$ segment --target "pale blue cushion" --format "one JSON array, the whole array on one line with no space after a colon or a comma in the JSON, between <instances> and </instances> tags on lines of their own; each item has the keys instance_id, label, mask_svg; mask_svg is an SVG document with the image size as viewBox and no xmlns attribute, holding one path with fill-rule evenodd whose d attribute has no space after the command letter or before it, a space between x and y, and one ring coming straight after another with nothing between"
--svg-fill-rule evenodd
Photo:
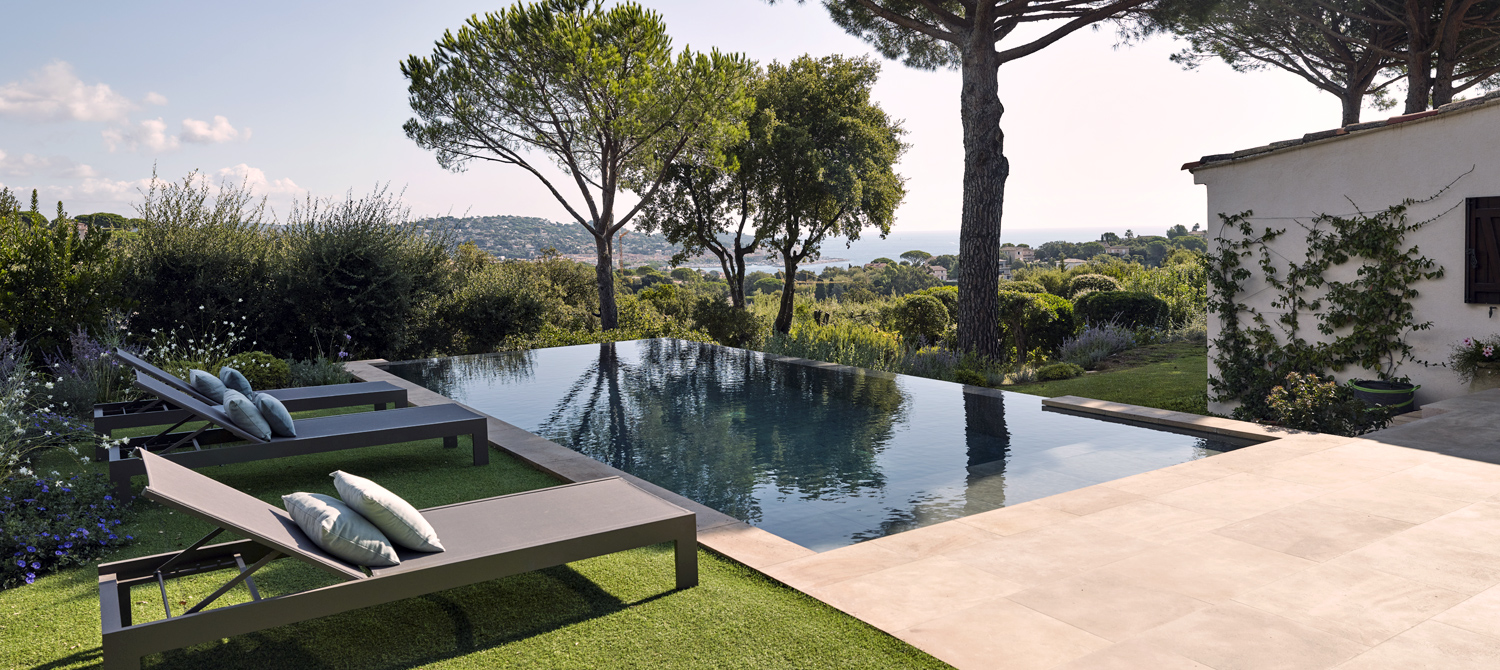
<instances>
[{"instance_id":1,"label":"pale blue cushion","mask_svg":"<svg viewBox=\"0 0 1500 670\"><path fill-rule=\"evenodd\" d=\"M220 379L204 371L192 368L189 372L189 384L198 392L216 403L223 404L224 392L228 389Z\"/></svg>"},{"instance_id":2,"label":"pale blue cushion","mask_svg":"<svg viewBox=\"0 0 1500 670\"><path fill-rule=\"evenodd\" d=\"M337 499L327 495L298 492L281 497L290 516L310 539L329 554L358 565L381 567L397 565L400 560L389 540L369 521Z\"/></svg>"},{"instance_id":3,"label":"pale blue cushion","mask_svg":"<svg viewBox=\"0 0 1500 670\"><path fill-rule=\"evenodd\" d=\"M271 436L271 428L254 403L237 391L226 389L223 395L223 411L235 425L246 432L263 440L268 440Z\"/></svg>"},{"instance_id":4,"label":"pale blue cushion","mask_svg":"<svg viewBox=\"0 0 1500 670\"><path fill-rule=\"evenodd\" d=\"M219 372L219 378L226 388L237 391L253 402L257 399L258 394L253 389L245 376L237 370L226 366L221 368Z\"/></svg>"},{"instance_id":5,"label":"pale blue cushion","mask_svg":"<svg viewBox=\"0 0 1500 670\"><path fill-rule=\"evenodd\" d=\"M296 437L296 432L293 420L288 411L278 399L267 394L258 394L254 402L261 416L268 424L273 435L280 437Z\"/></svg>"},{"instance_id":6,"label":"pale blue cushion","mask_svg":"<svg viewBox=\"0 0 1500 670\"><path fill-rule=\"evenodd\" d=\"M383 532L394 544L413 550L427 552L438 552L445 551L434 530L417 509L395 494L370 480L340 471L330 473L340 497L348 506L362 515Z\"/></svg>"}]
</instances>

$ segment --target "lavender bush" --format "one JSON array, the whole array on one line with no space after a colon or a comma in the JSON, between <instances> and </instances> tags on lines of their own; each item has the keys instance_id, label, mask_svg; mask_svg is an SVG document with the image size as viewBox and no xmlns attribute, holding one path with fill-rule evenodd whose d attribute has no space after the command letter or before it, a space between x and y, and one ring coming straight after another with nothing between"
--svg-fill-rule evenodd
<instances>
[{"instance_id":1,"label":"lavender bush","mask_svg":"<svg viewBox=\"0 0 1500 670\"><path fill-rule=\"evenodd\" d=\"M87 419L94 403L115 402L132 398L134 394L131 384L131 368L120 363L112 353L113 349L121 344L119 335L97 339L80 327L69 338L71 355L64 355L61 351L46 358L46 365L53 377L53 388L46 394L60 413Z\"/></svg>"},{"instance_id":2,"label":"lavender bush","mask_svg":"<svg viewBox=\"0 0 1500 670\"><path fill-rule=\"evenodd\" d=\"M1109 356L1135 346L1136 340L1132 331L1112 323L1107 323L1100 325L1090 325L1076 336L1065 341L1059 349L1058 359L1091 370L1100 362Z\"/></svg>"}]
</instances>

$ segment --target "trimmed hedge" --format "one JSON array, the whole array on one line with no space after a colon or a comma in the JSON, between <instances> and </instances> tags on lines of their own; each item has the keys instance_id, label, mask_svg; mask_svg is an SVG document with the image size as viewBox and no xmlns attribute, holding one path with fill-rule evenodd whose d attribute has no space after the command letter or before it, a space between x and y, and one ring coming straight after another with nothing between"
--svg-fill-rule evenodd
<instances>
[{"instance_id":1,"label":"trimmed hedge","mask_svg":"<svg viewBox=\"0 0 1500 670\"><path fill-rule=\"evenodd\" d=\"M1095 291L1080 297L1075 306L1078 316L1086 323L1096 325L1111 322L1126 328L1157 327L1168 319L1170 311L1166 301L1146 293L1123 291Z\"/></svg>"},{"instance_id":2,"label":"trimmed hedge","mask_svg":"<svg viewBox=\"0 0 1500 670\"><path fill-rule=\"evenodd\" d=\"M1077 300L1080 296L1079 294L1086 291L1091 292L1118 291L1123 289L1121 283L1115 279L1106 275L1098 274L1083 274L1073 278L1069 286L1072 299Z\"/></svg>"},{"instance_id":3,"label":"trimmed hedge","mask_svg":"<svg viewBox=\"0 0 1500 670\"><path fill-rule=\"evenodd\" d=\"M1001 291L999 295L1002 335L1013 349L1016 360L1024 360L1028 353L1039 350L1049 354L1054 352L1077 330L1072 303L1066 299L1047 293L1027 293L1011 291Z\"/></svg>"},{"instance_id":4,"label":"trimmed hedge","mask_svg":"<svg viewBox=\"0 0 1500 670\"><path fill-rule=\"evenodd\" d=\"M930 295L910 294L897 301L892 310L892 320L896 330L905 338L911 340L922 339L929 343L935 343L942 338L951 320L948 310L940 299Z\"/></svg>"}]
</instances>

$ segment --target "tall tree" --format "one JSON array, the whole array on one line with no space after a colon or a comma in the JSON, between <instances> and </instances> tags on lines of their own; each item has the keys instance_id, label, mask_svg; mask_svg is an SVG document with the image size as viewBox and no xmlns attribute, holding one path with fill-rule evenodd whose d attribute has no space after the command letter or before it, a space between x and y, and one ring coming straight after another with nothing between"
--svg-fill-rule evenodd
<instances>
[{"instance_id":1,"label":"tall tree","mask_svg":"<svg viewBox=\"0 0 1500 670\"><path fill-rule=\"evenodd\" d=\"M1000 263L999 250L1005 184L1011 170L1004 154L1000 121L1005 109L999 97L998 70L1001 65L1039 51L1081 28L1164 2L1188 2L1193 0L1049 0L1037 2L1021 0L820 0L838 25L875 46L883 55L920 69L957 68L961 73L960 111L965 156L960 252L964 272L959 276L958 348L999 359L1005 354L1000 337L998 290ZM1001 43L1014 34L1019 40L1003 49Z\"/></svg>"},{"instance_id":2,"label":"tall tree","mask_svg":"<svg viewBox=\"0 0 1500 670\"><path fill-rule=\"evenodd\" d=\"M757 97L757 111L750 124L750 136L765 138L752 159L756 162L759 237L776 252L784 266L781 306L773 327L782 334L790 331L798 265L819 255L823 242L831 236L857 240L863 228L877 228L882 237L890 231L895 208L905 196L904 181L893 169L903 150L900 125L871 100L870 92L878 76L879 64L867 59L802 56L785 65L772 63Z\"/></svg>"},{"instance_id":3,"label":"tall tree","mask_svg":"<svg viewBox=\"0 0 1500 670\"><path fill-rule=\"evenodd\" d=\"M612 273L613 239L657 193L673 160L688 146L715 143L714 137L734 134L750 100L746 87L754 67L743 56L683 51L675 56L661 16L629 1L604 9L601 0L544 0L470 18L458 32L446 31L430 57L411 56L400 68L409 81L409 102L416 116L403 125L407 136L435 153L440 166L457 171L476 159L517 166L533 174L596 240L600 321L605 329L618 325ZM533 163L535 155L548 157L571 178L583 205L577 205ZM627 209L617 203L622 189L638 192L640 201Z\"/></svg>"},{"instance_id":4,"label":"tall tree","mask_svg":"<svg viewBox=\"0 0 1500 670\"><path fill-rule=\"evenodd\" d=\"M1206 13L1179 6L1167 7L1152 13L1147 25L1185 38L1189 46L1171 58L1191 70L1210 57L1220 59L1236 71L1245 72L1273 67L1295 74L1316 87L1339 98L1342 107L1341 125L1358 124L1365 99L1373 95L1384 104L1383 92L1402 76L1386 72L1403 61L1397 53L1405 39L1405 30L1390 22L1374 22L1360 16L1381 0L1225 0Z\"/></svg>"},{"instance_id":5,"label":"tall tree","mask_svg":"<svg viewBox=\"0 0 1500 670\"><path fill-rule=\"evenodd\" d=\"M1404 45L1390 53L1401 58L1407 84L1406 113L1416 113L1451 102L1458 93L1485 82L1500 72L1500 3L1495 0L1373 0L1358 17L1373 24L1393 27L1405 33Z\"/></svg>"}]
</instances>

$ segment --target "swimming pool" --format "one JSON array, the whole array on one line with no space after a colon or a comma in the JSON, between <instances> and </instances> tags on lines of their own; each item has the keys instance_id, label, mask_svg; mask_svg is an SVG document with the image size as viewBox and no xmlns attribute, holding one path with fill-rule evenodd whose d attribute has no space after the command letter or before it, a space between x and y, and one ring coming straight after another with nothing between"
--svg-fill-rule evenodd
<instances>
[{"instance_id":1,"label":"swimming pool","mask_svg":"<svg viewBox=\"0 0 1500 670\"><path fill-rule=\"evenodd\" d=\"M384 364L389 372L811 549L822 551L1217 454L1251 442L1192 435L1044 410L1039 397L867 370L784 361L757 352L678 340L658 339Z\"/></svg>"}]
</instances>

